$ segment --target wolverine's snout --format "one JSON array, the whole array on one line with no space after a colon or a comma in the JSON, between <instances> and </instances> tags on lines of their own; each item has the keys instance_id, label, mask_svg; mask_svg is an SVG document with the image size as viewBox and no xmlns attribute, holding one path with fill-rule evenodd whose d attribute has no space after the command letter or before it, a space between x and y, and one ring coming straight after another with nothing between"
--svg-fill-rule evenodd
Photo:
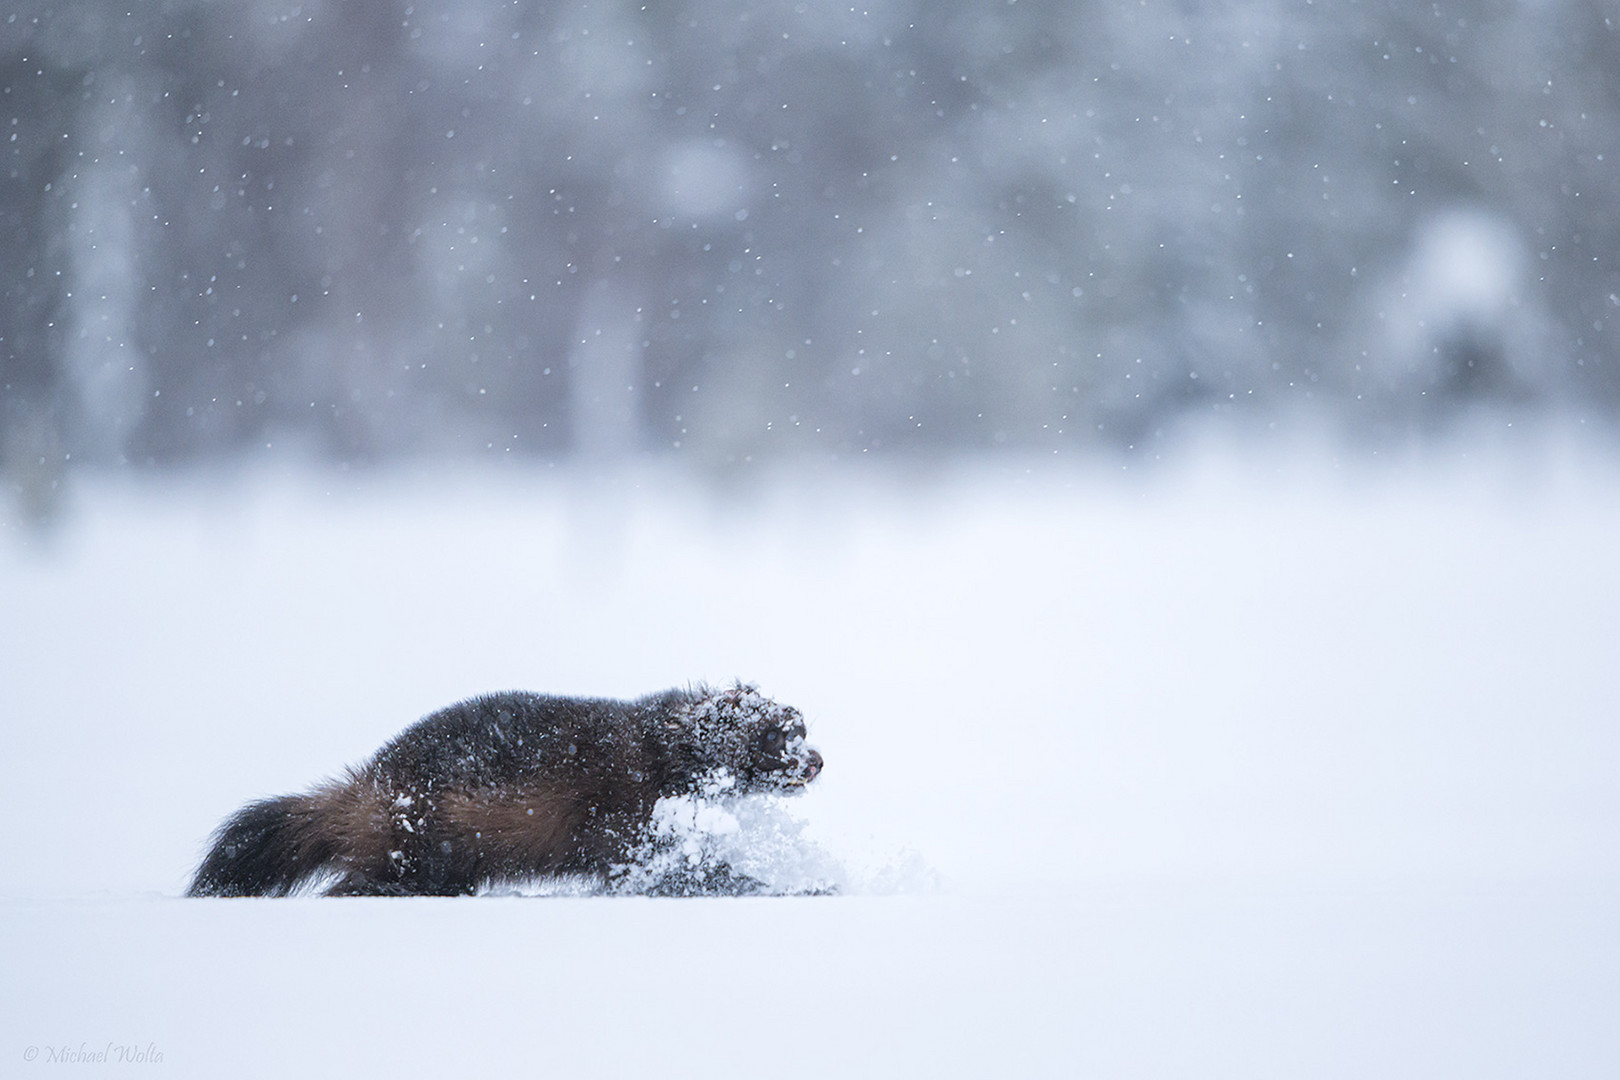
<instances>
[{"instance_id":1,"label":"wolverine's snout","mask_svg":"<svg viewBox=\"0 0 1620 1080\"><path fill-rule=\"evenodd\" d=\"M820 754L813 749L805 748L803 757L793 763L792 767L785 775L781 783L789 787L799 788L807 785L816 778L823 766L823 760Z\"/></svg>"}]
</instances>

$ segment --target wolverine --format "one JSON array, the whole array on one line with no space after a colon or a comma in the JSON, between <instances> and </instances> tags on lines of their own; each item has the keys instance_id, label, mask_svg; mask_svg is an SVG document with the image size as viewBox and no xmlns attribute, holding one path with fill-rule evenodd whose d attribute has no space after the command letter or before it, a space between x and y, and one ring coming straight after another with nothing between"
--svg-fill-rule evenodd
<instances>
[{"instance_id":1,"label":"wolverine","mask_svg":"<svg viewBox=\"0 0 1620 1080\"><path fill-rule=\"evenodd\" d=\"M434 712L411 726L362 764L310 791L252 802L223 822L187 891L189 896L284 896L303 889L329 896L467 895L486 885L557 875L584 875L605 879L642 844L659 798L700 794L787 794L803 788L822 771L823 757L808 745L800 711L765 698L752 686L740 684L726 690L678 689L626 701L509 692L474 698Z\"/></svg>"}]
</instances>

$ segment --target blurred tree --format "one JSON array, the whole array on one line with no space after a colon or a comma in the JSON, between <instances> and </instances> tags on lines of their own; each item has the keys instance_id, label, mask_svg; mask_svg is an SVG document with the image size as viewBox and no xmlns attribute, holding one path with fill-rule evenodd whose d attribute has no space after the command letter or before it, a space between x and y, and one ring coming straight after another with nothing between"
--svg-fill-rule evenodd
<instances>
[{"instance_id":1,"label":"blurred tree","mask_svg":"<svg viewBox=\"0 0 1620 1080\"><path fill-rule=\"evenodd\" d=\"M1599 0L1445 0L1419 8L1378 0L1329 5L1152 0L1134 6L903 0L837 11L785 0L555 3L182 0L134 9L100 0L16 4L0 28L0 87L8 164L0 182L4 461L11 483L44 492L65 459L156 463L288 445L343 460L438 452L550 455L661 450L715 465L783 454L1139 446L1192 412L1245 424L1304 407L1361 432L1395 431L1460 404L1552 402L1613 415L1620 398L1613 320L1620 297L1620 48L1613 13Z\"/></svg>"}]
</instances>

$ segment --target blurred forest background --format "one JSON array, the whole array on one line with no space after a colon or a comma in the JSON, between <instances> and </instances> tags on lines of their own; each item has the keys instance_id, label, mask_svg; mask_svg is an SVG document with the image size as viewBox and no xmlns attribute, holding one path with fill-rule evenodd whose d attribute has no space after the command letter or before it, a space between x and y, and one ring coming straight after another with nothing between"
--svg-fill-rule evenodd
<instances>
[{"instance_id":1,"label":"blurred forest background","mask_svg":"<svg viewBox=\"0 0 1620 1080\"><path fill-rule=\"evenodd\" d=\"M1615 418L1620 399L1620 28L1609 0L1117 0L897 0L854 6L775 0L512 2L508 0L153 0L15 0L0 14L0 452L8 485L42 508L65 471L86 463L153 467L270 452L357 463L446 453L548 459L677 454L704 468L785 457L1012 449L1131 452L1198 414L1245 429L1304 414L1361 439L1432 430L1463 408Z\"/></svg>"}]
</instances>

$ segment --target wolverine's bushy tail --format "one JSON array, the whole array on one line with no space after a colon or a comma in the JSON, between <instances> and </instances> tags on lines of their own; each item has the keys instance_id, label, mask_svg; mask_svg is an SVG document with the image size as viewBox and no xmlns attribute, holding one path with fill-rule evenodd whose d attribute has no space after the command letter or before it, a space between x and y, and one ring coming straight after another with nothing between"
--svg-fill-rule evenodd
<instances>
[{"instance_id":1,"label":"wolverine's bushy tail","mask_svg":"<svg viewBox=\"0 0 1620 1080\"><path fill-rule=\"evenodd\" d=\"M226 821L215 835L209 852L198 869L187 896L285 896L300 883L330 866L337 854L337 838L331 823L326 821L322 801L307 795L289 795L248 804Z\"/></svg>"}]
</instances>

